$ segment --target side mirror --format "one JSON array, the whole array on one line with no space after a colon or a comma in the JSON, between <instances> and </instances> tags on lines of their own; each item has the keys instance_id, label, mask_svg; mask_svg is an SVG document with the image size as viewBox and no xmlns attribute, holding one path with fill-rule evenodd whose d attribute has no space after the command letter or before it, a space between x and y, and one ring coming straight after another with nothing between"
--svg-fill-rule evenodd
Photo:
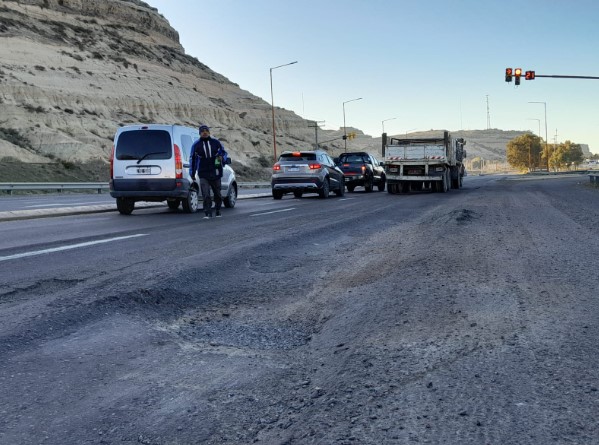
<instances>
[{"instance_id":1,"label":"side mirror","mask_svg":"<svg viewBox=\"0 0 599 445\"><path fill-rule=\"evenodd\" d=\"M226 165L230 165L232 162L231 158L227 158L225 162Z\"/></svg>"},{"instance_id":2,"label":"side mirror","mask_svg":"<svg viewBox=\"0 0 599 445\"><path fill-rule=\"evenodd\" d=\"M335 157L334 159L333 157L333 160L335 164L339 164L339 157Z\"/></svg>"},{"instance_id":3,"label":"side mirror","mask_svg":"<svg viewBox=\"0 0 599 445\"><path fill-rule=\"evenodd\" d=\"M380 161L379 164L381 166L385 166L385 165L384 161Z\"/></svg>"}]
</instances>

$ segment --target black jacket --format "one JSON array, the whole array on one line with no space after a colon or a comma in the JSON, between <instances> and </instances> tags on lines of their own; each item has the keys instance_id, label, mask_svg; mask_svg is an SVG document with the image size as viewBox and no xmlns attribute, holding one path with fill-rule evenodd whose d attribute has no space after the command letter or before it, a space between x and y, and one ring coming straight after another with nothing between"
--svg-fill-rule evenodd
<instances>
[{"instance_id":1,"label":"black jacket","mask_svg":"<svg viewBox=\"0 0 599 445\"><path fill-rule=\"evenodd\" d=\"M200 139L193 144L190 155L190 173L193 179L197 171L199 178L214 179L223 177L223 167L228 155L224 148L218 139L210 137L206 139ZM219 165L215 165L217 157L221 156L221 161Z\"/></svg>"}]
</instances>

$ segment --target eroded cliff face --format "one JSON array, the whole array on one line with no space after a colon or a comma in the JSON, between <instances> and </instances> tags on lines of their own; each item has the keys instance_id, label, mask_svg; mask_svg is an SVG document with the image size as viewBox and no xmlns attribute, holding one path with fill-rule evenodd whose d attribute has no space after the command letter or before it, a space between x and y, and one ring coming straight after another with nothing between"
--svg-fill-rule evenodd
<instances>
[{"instance_id":1,"label":"eroded cliff face","mask_svg":"<svg viewBox=\"0 0 599 445\"><path fill-rule=\"evenodd\" d=\"M184 52L176 32L155 8L137 0L2 0L0 4L0 158L13 157L30 162L45 162L55 159L77 162L109 158L114 133L120 125L157 122L195 126L204 122L214 128L214 133L244 168L268 168L272 160L272 137L270 104L246 91ZM277 109L278 150L310 147L315 135L308 122L288 110ZM340 132L328 132L321 140L337 136Z\"/></svg>"}]
</instances>

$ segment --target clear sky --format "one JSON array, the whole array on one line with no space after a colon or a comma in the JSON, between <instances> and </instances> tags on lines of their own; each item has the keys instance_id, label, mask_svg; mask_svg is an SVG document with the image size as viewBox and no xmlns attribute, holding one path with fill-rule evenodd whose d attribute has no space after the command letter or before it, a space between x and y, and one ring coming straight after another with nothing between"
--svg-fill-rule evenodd
<instances>
[{"instance_id":1,"label":"clear sky","mask_svg":"<svg viewBox=\"0 0 599 445\"><path fill-rule=\"evenodd\" d=\"M274 103L305 118L324 122L323 128L336 129L343 126L343 103L359 97L364 99L345 104L346 124L378 138L382 132L383 120L385 129L390 134L429 129L472 130L486 129L488 125L487 102L491 127L506 130L529 130L545 138L545 105L527 103L533 101L546 103L548 141L568 141L589 144L592 152L599 153L599 80L539 78L532 81L523 80L518 88L504 81L505 67L535 70L537 74L599 76L599 0L281 0L145 0L161 13L180 34L180 40L186 52L246 90L270 103L270 68L295 61L299 63L273 70Z\"/></svg>"}]
</instances>

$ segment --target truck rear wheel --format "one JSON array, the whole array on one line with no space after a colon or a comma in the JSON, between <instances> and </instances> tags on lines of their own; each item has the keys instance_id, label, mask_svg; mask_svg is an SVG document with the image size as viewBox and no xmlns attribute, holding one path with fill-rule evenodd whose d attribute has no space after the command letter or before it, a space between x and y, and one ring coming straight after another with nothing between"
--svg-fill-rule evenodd
<instances>
[{"instance_id":1,"label":"truck rear wheel","mask_svg":"<svg viewBox=\"0 0 599 445\"><path fill-rule=\"evenodd\" d=\"M447 170L443 176L442 187L442 192L445 193L449 191L450 183L450 176L448 171Z\"/></svg>"}]
</instances>

